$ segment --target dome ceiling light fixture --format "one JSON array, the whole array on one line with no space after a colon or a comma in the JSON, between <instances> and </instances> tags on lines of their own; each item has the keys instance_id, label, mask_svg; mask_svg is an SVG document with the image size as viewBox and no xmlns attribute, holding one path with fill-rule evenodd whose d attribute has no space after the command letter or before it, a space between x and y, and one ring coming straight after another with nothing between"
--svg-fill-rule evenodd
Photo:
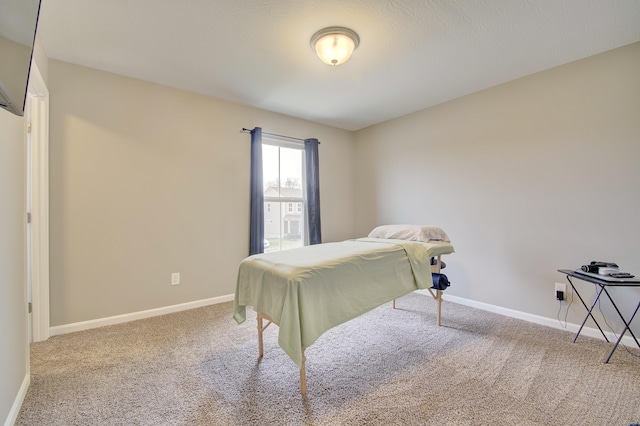
<instances>
[{"instance_id":1,"label":"dome ceiling light fixture","mask_svg":"<svg viewBox=\"0 0 640 426\"><path fill-rule=\"evenodd\" d=\"M358 34L348 28L335 26L325 28L318 31L311 37L311 46L316 52L320 59L325 63L331 65L340 65L347 61L358 46L360 41Z\"/></svg>"}]
</instances>

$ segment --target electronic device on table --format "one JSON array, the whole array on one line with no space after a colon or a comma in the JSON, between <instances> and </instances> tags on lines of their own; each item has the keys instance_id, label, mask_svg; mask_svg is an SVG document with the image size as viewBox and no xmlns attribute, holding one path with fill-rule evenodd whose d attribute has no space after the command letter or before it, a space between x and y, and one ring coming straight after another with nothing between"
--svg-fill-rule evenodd
<instances>
[{"instance_id":1,"label":"electronic device on table","mask_svg":"<svg viewBox=\"0 0 640 426\"><path fill-rule=\"evenodd\" d=\"M584 265L578 270L576 272L597 277L598 278L606 280L616 280L630 278L634 278L633 274L627 272L621 271L616 263L600 261L591 261L588 265Z\"/></svg>"}]
</instances>

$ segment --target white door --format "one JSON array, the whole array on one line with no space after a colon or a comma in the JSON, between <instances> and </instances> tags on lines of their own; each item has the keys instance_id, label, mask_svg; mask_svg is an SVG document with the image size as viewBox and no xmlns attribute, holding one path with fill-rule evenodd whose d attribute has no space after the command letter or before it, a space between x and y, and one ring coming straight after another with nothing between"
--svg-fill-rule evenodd
<instances>
[{"instance_id":1,"label":"white door","mask_svg":"<svg viewBox=\"0 0 640 426\"><path fill-rule=\"evenodd\" d=\"M29 95L27 95L27 103L25 113L27 130L26 131L26 189L26 213L27 217L26 222L26 275L27 285L28 317L28 333L29 343L33 342L33 316L32 312L33 302L33 237L31 221L31 212L33 208L32 201L32 189L33 191L32 178L33 174L32 169L32 163L33 152L32 147L33 141L31 135L31 125L32 117L29 99Z\"/></svg>"},{"instance_id":2,"label":"white door","mask_svg":"<svg viewBox=\"0 0 640 426\"><path fill-rule=\"evenodd\" d=\"M49 335L49 203L48 153L49 137L49 93L37 67L34 62L31 69L26 109L27 124L26 171L26 204L28 223L26 228L27 270L27 299L30 304L32 313L29 317L30 330L29 335L30 343L48 339Z\"/></svg>"}]
</instances>

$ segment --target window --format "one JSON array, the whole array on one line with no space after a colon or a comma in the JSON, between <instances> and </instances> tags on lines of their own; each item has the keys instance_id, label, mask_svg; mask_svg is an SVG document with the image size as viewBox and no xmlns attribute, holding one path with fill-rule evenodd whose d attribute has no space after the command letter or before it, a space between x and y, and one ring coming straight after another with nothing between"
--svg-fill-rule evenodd
<instances>
[{"instance_id":1,"label":"window","mask_svg":"<svg viewBox=\"0 0 640 426\"><path fill-rule=\"evenodd\" d=\"M264 220L265 239L269 244L265 244L265 252L284 250L305 245L305 217L303 213L305 202L304 146L301 144L263 138L262 148L263 176L265 211Z\"/></svg>"}]
</instances>

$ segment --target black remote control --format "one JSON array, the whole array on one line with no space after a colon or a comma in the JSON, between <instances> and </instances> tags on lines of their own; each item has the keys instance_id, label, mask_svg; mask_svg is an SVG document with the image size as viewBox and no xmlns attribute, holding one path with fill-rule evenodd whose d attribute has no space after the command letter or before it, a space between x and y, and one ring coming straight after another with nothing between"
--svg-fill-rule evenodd
<instances>
[{"instance_id":1,"label":"black remote control","mask_svg":"<svg viewBox=\"0 0 640 426\"><path fill-rule=\"evenodd\" d=\"M609 276L616 278L632 278L635 276L631 274L626 272L617 272L615 273L610 273Z\"/></svg>"}]
</instances>

